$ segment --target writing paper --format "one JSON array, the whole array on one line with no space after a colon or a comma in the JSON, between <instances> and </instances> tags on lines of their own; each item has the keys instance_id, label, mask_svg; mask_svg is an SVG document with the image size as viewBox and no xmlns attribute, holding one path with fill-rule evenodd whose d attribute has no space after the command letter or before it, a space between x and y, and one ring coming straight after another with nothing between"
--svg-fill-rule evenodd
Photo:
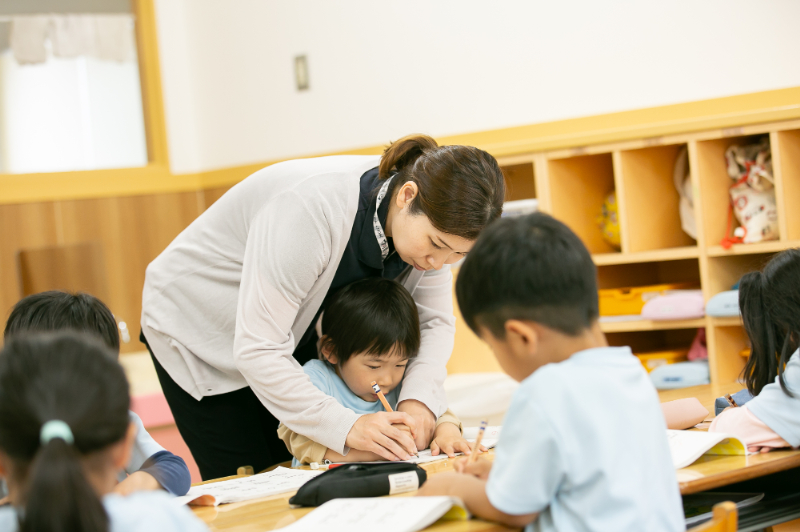
<instances>
[{"instance_id":1,"label":"writing paper","mask_svg":"<svg viewBox=\"0 0 800 532\"><path fill-rule=\"evenodd\" d=\"M187 504L203 506L215 506L222 504L244 501L295 491L308 481L324 471L301 470L278 467L272 471L265 473L192 487L186 495L175 499L176 504Z\"/></svg>"}]
</instances>

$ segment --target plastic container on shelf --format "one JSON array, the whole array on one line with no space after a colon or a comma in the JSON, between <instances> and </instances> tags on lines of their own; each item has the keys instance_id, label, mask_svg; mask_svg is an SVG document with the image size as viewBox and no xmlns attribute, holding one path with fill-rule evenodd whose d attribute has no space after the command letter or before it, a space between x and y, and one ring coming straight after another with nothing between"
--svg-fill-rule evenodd
<instances>
[{"instance_id":1,"label":"plastic container on shelf","mask_svg":"<svg viewBox=\"0 0 800 532\"><path fill-rule=\"evenodd\" d=\"M664 295L675 290L686 290L699 288L698 283L678 283L609 289L599 289L599 316L613 316L636 315L640 314L646 302L660 295Z\"/></svg>"},{"instance_id":2,"label":"plastic container on shelf","mask_svg":"<svg viewBox=\"0 0 800 532\"><path fill-rule=\"evenodd\" d=\"M668 349L670 350L653 351L638 353L634 353L647 371L649 373L658 367L669 364L686 361L689 349Z\"/></svg>"},{"instance_id":3,"label":"plastic container on shelf","mask_svg":"<svg viewBox=\"0 0 800 532\"><path fill-rule=\"evenodd\" d=\"M536 212L538 209L538 199L522 199L520 200L508 201L504 203L503 208L502 217L511 217L522 216Z\"/></svg>"}]
</instances>

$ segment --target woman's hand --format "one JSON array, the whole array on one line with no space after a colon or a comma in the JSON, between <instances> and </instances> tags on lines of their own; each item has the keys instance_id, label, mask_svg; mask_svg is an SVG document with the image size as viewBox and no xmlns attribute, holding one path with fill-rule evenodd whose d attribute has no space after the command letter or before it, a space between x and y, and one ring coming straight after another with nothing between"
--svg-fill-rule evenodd
<instances>
[{"instance_id":1,"label":"woman's hand","mask_svg":"<svg viewBox=\"0 0 800 532\"><path fill-rule=\"evenodd\" d=\"M387 460L393 461L409 459L418 452L414 440L416 433L416 421L409 415L402 412L379 412L360 416L349 432L346 439L346 445L353 449L372 452ZM396 428L392 424L402 424L407 426L410 432Z\"/></svg>"},{"instance_id":2,"label":"woman's hand","mask_svg":"<svg viewBox=\"0 0 800 532\"><path fill-rule=\"evenodd\" d=\"M457 426L452 423L447 422L443 422L435 429L434 438L430 445L431 455L436 456L443 453L452 459L457 452L462 452L468 455L471 453L471 446L463 437Z\"/></svg>"},{"instance_id":3,"label":"woman's hand","mask_svg":"<svg viewBox=\"0 0 800 532\"><path fill-rule=\"evenodd\" d=\"M403 412L413 417L416 424L415 443L418 449L424 449L428 448L434 436L434 432L436 427L436 417L422 402L411 399L407 399L398 404L397 409L399 412Z\"/></svg>"},{"instance_id":4,"label":"woman's hand","mask_svg":"<svg viewBox=\"0 0 800 532\"><path fill-rule=\"evenodd\" d=\"M459 473L471 475L483 480L487 480L493 464L493 462L483 458L479 458L470 464L468 457L463 457L456 460L454 464L454 469Z\"/></svg>"}]
</instances>

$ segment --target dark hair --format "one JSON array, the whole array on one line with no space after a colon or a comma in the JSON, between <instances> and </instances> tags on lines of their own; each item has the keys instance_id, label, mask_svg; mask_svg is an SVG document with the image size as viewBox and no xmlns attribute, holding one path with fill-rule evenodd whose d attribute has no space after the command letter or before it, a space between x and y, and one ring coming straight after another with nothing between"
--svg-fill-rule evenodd
<instances>
[{"instance_id":1,"label":"dark hair","mask_svg":"<svg viewBox=\"0 0 800 532\"><path fill-rule=\"evenodd\" d=\"M415 302L407 290L397 281L376 277L372 277L358 281L346 286L334 294L326 304L322 320L323 345L331 348L338 358L338 365L342 364L355 354L364 353L384 356L397 346L400 356L411 359L417 355L420 345L419 318Z\"/></svg>"},{"instance_id":2,"label":"dark hair","mask_svg":"<svg viewBox=\"0 0 800 532\"><path fill-rule=\"evenodd\" d=\"M116 320L107 306L97 298L87 293L71 293L55 290L31 295L20 300L14 307L5 326L4 338L8 339L11 335L26 332L49 332L61 330L70 330L86 332L99 336L106 345L118 353L120 348L120 340Z\"/></svg>"},{"instance_id":3,"label":"dark hair","mask_svg":"<svg viewBox=\"0 0 800 532\"><path fill-rule=\"evenodd\" d=\"M411 181L417 185L419 192L409 206L411 214L423 213L437 230L473 241L486 226L501 215L505 193L505 182L501 169L493 156L478 148L466 146L440 146L430 137L423 135L410 135L393 143L386 149L380 162L379 173L381 179L387 179L397 172L390 196L404 183Z\"/></svg>"},{"instance_id":4,"label":"dark hair","mask_svg":"<svg viewBox=\"0 0 800 532\"><path fill-rule=\"evenodd\" d=\"M477 334L479 325L485 327L498 339L505 339L505 322L511 319L529 320L571 336L577 336L598 318L598 296L595 266L589 253L581 241L566 225L543 213L537 213L526 216L502 219L494 223L482 233L461 267L457 277L456 290L459 307L466 322Z\"/></svg>"},{"instance_id":5,"label":"dark hair","mask_svg":"<svg viewBox=\"0 0 800 532\"><path fill-rule=\"evenodd\" d=\"M761 271L747 273L741 278L739 288L739 301L744 327L752 346L752 352L742 373L748 389L753 395L759 394L763 387L774 380L777 375L781 387L788 396L795 397L787 388L782 374L791 355L800 347L800 249L788 249L774 256Z\"/></svg>"},{"instance_id":6,"label":"dark hair","mask_svg":"<svg viewBox=\"0 0 800 532\"><path fill-rule=\"evenodd\" d=\"M128 428L129 393L127 380L114 354L94 337L72 332L62 332L53 334L29 335L13 335L6 343L0 355L0 447L14 463L14 478L22 487L24 510L20 512L20 531L105 532L109 529L108 517L98 496L85 476L81 461L83 456L123 440ZM61 420L69 426L74 438L74 444L68 444L64 439L54 438L44 444L40 444L40 432L44 423L51 420Z\"/></svg>"}]
</instances>

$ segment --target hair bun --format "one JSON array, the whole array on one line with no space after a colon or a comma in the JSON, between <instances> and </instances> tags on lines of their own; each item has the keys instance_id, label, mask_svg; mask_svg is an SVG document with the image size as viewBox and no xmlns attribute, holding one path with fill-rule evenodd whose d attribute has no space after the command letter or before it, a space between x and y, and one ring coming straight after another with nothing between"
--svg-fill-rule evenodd
<instances>
[{"instance_id":1,"label":"hair bun","mask_svg":"<svg viewBox=\"0 0 800 532\"><path fill-rule=\"evenodd\" d=\"M431 137L423 134L413 134L402 138L390 144L386 149L381 159L379 170L379 175L381 179L387 179L391 174L392 170L399 171L408 166L412 165L425 151L439 147L438 143Z\"/></svg>"}]
</instances>

